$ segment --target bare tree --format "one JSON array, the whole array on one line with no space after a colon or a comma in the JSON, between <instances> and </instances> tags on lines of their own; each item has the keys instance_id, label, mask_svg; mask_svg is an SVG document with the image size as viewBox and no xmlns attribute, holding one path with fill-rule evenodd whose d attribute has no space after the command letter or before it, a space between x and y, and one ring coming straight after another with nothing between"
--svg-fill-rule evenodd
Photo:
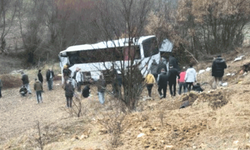
<instances>
[{"instance_id":1,"label":"bare tree","mask_svg":"<svg viewBox=\"0 0 250 150\"><path fill-rule=\"evenodd\" d=\"M3 54L6 48L6 36L9 32L11 28L13 21L15 17L16 11L16 4L17 4L15 0L11 1L7 0L0 0L0 46L0 50Z\"/></svg>"},{"instance_id":2,"label":"bare tree","mask_svg":"<svg viewBox=\"0 0 250 150\"><path fill-rule=\"evenodd\" d=\"M113 62L113 68L121 72L123 88L123 90L117 98L126 104L126 105L130 110L134 110L136 107L141 94L144 87L143 81L143 77L141 71L146 65L139 69L140 62L135 62L134 51L134 46L132 41L141 36L145 34L144 29L146 23L146 17L150 11L151 7L150 7L153 1L147 0L117 0L113 1L109 0L102 0L99 7L99 18L96 22L96 24L100 31L101 31L99 35L106 40L110 40L119 39L124 37L128 38L128 47L123 50L119 49L119 45L115 45L118 47L114 50L119 52L122 58L124 58L124 51L127 51L128 59L128 63L125 63L125 59L121 59L118 63Z\"/></svg>"}]
</instances>

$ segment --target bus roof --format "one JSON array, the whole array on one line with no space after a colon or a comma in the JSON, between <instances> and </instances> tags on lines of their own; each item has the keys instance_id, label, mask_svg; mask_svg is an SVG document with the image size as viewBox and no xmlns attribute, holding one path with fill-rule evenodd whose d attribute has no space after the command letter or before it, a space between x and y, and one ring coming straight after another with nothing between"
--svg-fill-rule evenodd
<instances>
[{"instance_id":1,"label":"bus roof","mask_svg":"<svg viewBox=\"0 0 250 150\"><path fill-rule=\"evenodd\" d=\"M68 47L66 50L59 52L62 53L68 52L81 51L90 50L103 49L107 48L122 47L128 46L128 38L122 38L122 39L107 41L103 41L98 43L92 44L75 45L73 46ZM143 41L150 38L155 37L154 35L151 35L147 36L143 36L138 39L139 40L133 43L135 45L140 45L138 44L143 42L141 41Z\"/></svg>"}]
</instances>

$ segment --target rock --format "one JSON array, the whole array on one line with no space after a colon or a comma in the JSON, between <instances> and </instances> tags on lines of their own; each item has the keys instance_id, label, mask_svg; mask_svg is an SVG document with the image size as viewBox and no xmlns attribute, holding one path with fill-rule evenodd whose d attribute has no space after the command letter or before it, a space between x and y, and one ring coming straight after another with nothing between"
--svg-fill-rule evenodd
<instances>
[{"instance_id":1,"label":"rock","mask_svg":"<svg viewBox=\"0 0 250 150\"><path fill-rule=\"evenodd\" d=\"M164 150L171 150L172 149L173 150L174 148L174 146L172 145L166 145L164 148Z\"/></svg>"},{"instance_id":2,"label":"rock","mask_svg":"<svg viewBox=\"0 0 250 150\"><path fill-rule=\"evenodd\" d=\"M225 87L226 86L228 86L228 83L227 82L220 84Z\"/></svg>"},{"instance_id":3,"label":"rock","mask_svg":"<svg viewBox=\"0 0 250 150\"><path fill-rule=\"evenodd\" d=\"M144 133L140 133L137 137L138 138L145 136L145 134Z\"/></svg>"},{"instance_id":4,"label":"rock","mask_svg":"<svg viewBox=\"0 0 250 150\"><path fill-rule=\"evenodd\" d=\"M246 139L249 139L249 133L246 133Z\"/></svg>"},{"instance_id":5,"label":"rock","mask_svg":"<svg viewBox=\"0 0 250 150\"><path fill-rule=\"evenodd\" d=\"M200 74L201 74L205 72L205 70L201 70L197 73Z\"/></svg>"},{"instance_id":6,"label":"rock","mask_svg":"<svg viewBox=\"0 0 250 150\"><path fill-rule=\"evenodd\" d=\"M84 134L80 136L80 140L81 140L85 139L89 137L90 136Z\"/></svg>"},{"instance_id":7,"label":"rock","mask_svg":"<svg viewBox=\"0 0 250 150\"><path fill-rule=\"evenodd\" d=\"M233 142L233 145L238 145L239 141L237 140Z\"/></svg>"},{"instance_id":8,"label":"rock","mask_svg":"<svg viewBox=\"0 0 250 150\"><path fill-rule=\"evenodd\" d=\"M211 67L207 67L206 70L206 71L210 71L211 69Z\"/></svg>"}]
</instances>

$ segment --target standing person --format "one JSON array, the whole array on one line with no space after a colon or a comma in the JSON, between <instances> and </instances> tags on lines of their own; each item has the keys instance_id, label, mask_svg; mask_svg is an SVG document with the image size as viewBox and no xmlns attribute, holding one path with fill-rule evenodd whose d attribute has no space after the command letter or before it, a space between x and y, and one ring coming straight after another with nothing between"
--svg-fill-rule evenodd
<instances>
[{"instance_id":1,"label":"standing person","mask_svg":"<svg viewBox=\"0 0 250 150\"><path fill-rule=\"evenodd\" d=\"M2 96L1 90L3 86L1 79L0 80L0 99Z\"/></svg>"},{"instance_id":2,"label":"standing person","mask_svg":"<svg viewBox=\"0 0 250 150\"><path fill-rule=\"evenodd\" d=\"M71 85L71 80L67 80L64 90L65 90L66 104L68 108L72 107L72 100L74 93L74 89L72 83Z\"/></svg>"},{"instance_id":3,"label":"standing person","mask_svg":"<svg viewBox=\"0 0 250 150\"><path fill-rule=\"evenodd\" d=\"M39 69L38 73L37 77L38 75L38 79L43 85L43 77L41 73L41 69L40 71Z\"/></svg>"},{"instance_id":4,"label":"standing person","mask_svg":"<svg viewBox=\"0 0 250 150\"><path fill-rule=\"evenodd\" d=\"M155 78L154 75L149 73L150 74L147 74L145 78L145 82L147 87L148 92L148 96L151 97L151 94L152 88L155 82Z\"/></svg>"},{"instance_id":5,"label":"standing person","mask_svg":"<svg viewBox=\"0 0 250 150\"><path fill-rule=\"evenodd\" d=\"M53 83L54 73L51 67L50 69L48 69L46 74L46 78L48 85L48 89L51 90L52 90L53 86Z\"/></svg>"},{"instance_id":6,"label":"standing person","mask_svg":"<svg viewBox=\"0 0 250 150\"><path fill-rule=\"evenodd\" d=\"M83 75L80 68L77 68L76 76L75 79L77 83L77 91L80 92L81 92L81 86L83 83Z\"/></svg>"},{"instance_id":7,"label":"standing person","mask_svg":"<svg viewBox=\"0 0 250 150\"><path fill-rule=\"evenodd\" d=\"M177 76L179 80L180 78L179 72L176 68L175 69L171 63L169 66L169 87L171 96L175 96L176 94L176 82Z\"/></svg>"},{"instance_id":8,"label":"standing person","mask_svg":"<svg viewBox=\"0 0 250 150\"><path fill-rule=\"evenodd\" d=\"M22 73L22 78L21 79L23 83L23 85L27 90L30 95L32 93L29 85L29 80L28 75L26 75L22 70L21 75Z\"/></svg>"},{"instance_id":9,"label":"standing person","mask_svg":"<svg viewBox=\"0 0 250 150\"><path fill-rule=\"evenodd\" d=\"M158 78L158 91L161 99L164 98L166 98L167 84L168 80L168 76L164 68L162 68L161 71L161 73ZM163 95L162 93L163 90Z\"/></svg>"},{"instance_id":10,"label":"standing person","mask_svg":"<svg viewBox=\"0 0 250 150\"><path fill-rule=\"evenodd\" d=\"M71 75L71 70L69 69L69 65L67 64L65 65L64 65L63 69L63 73L64 85L65 85L68 79Z\"/></svg>"},{"instance_id":11,"label":"standing person","mask_svg":"<svg viewBox=\"0 0 250 150\"><path fill-rule=\"evenodd\" d=\"M192 85L193 87L194 82L196 82L196 78L197 74L196 76L196 70L194 69L192 64L190 64L190 65L186 72L185 78L185 82L187 86L189 92L190 92Z\"/></svg>"},{"instance_id":12,"label":"standing person","mask_svg":"<svg viewBox=\"0 0 250 150\"><path fill-rule=\"evenodd\" d=\"M42 84L39 80L35 79L34 88L35 92L36 90L37 102L38 104L43 102L42 99L42 94L43 88Z\"/></svg>"},{"instance_id":13,"label":"standing person","mask_svg":"<svg viewBox=\"0 0 250 150\"><path fill-rule=\"evenodd\" d=\"M106 87L106 83L103 77L103 75L100 75L100 77L98 81L97 81L98 95L99 100L101 104L104 104L105 100L104 95Z\"/></svg>"},{"instance_id":14,"label":"standing person","mask_svg":"<svg viewBox=\"0 0 250 150\"><path fill-rule=\"evenodd\" d=\"M164 69L166 73L168 70L167 71L166 61L164 57L161 57L161 59L157 67L157 73L158 75L161 74L162 69Z\"/></svg>"},{"instance_id":15,"label":"standing person","mask_svg":"<svg viewBox=\"0 0 250 150\"><path fill-rule=\"evenodd\" d=\"M224 69L228 68L227 67L225 60L220 56L222 55L218 55L216 59L213 61L212 68L212 76L214 76L214 79L215 89L217 85L221 85L222 83L222 78L224 74Z\"/></svg>"},{"instance_id":16,"label":"standing person","mask_svg":"<svg viewBox=\"0 0 250 150\"><path fill-rule=\"evenodd\" d=\"M169 67L172 63L173 67L174 68L175 68L179 71L178 61L177 60L174 56L174 54L171 54L169 57Z\"/></svg>"},{"instance_id":17,"label":"standing person","mask_svg":"<svg viewBox=\"0 0 250 150\"><path fill-rule=\"evenodd\" d=\"M151 75L152 73L156 81L158 77L157 69L158 65L155 59L153 59L153 61L150 67L150 69Z\"/></svg>"},{"instance_id":18,"label":"standing person","mask_svg":"<svg viewBox=\"0 0 250 150\"><path fill-rule=\"evenodd\" d=\"M180 77L178 81L179 87L179 91L178 92L180 96L182 92L182 88L184 93L187 92L186 83L185 84L185 79L186 71L184 66L183 69L181 73L180 72Z\"/></svg>"}]
</instances>

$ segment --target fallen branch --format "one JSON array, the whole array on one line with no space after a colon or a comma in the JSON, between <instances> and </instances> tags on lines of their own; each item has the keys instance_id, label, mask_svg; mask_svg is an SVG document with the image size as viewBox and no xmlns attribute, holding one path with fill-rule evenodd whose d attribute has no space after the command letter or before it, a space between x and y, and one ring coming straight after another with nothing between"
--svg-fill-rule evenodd
<instances>
[{"instance_id":1,"label":"fallen branch","mask_svg":"<svg viewBox=\"0 0 250 150\"><path fill-rule=\"evenodd\" d=\"M191 57L198 63L200 62L195 58L193 54L186 49L185 48L185 53L186 51L189 55L190 54Z\"/></svg>"}]
</instances>

